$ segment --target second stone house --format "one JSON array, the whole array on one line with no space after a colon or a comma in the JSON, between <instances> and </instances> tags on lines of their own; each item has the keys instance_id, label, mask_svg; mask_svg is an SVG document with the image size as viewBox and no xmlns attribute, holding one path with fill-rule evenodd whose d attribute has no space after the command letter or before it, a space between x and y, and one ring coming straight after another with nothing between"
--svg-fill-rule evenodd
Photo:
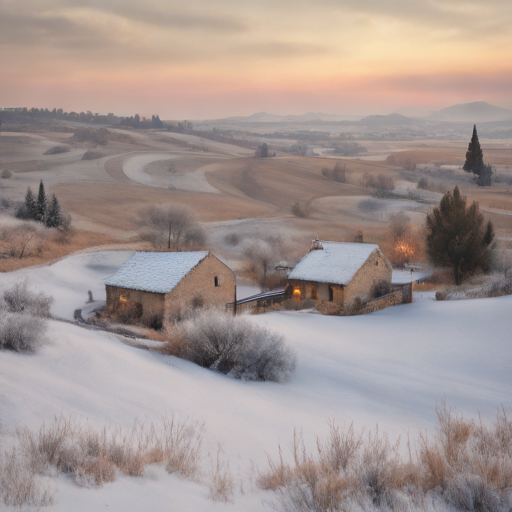
<instances>
[{"instance_id":1,"label":"second stone house","mask_svg":"<svg viewBox=\"0 0 512 512\"><path fill-rule=\"evenodd\" d=\"M353 303L357 297L364 301L391 291L392 266L376 244L323 241L315 240L313 244L311 251L305 255L288 276L288 282L294 297L298 299L311 299L332 302L345 307Z\"/></svg>"}]
</instances>

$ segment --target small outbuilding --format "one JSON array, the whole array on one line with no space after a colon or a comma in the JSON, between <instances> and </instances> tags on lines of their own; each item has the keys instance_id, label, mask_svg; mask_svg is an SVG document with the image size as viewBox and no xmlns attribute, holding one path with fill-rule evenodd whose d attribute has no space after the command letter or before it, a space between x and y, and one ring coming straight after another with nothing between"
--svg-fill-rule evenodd
<instances>
[{"instance_id":1,"label":"small outbuilding","mask_svg":"<svg viewBox=\"0 0 512 512\"><path fill-rule=\"evenodd\" d=\"M304 256L288 276L289 291L298 299L310 299L333 302L344 307L351 304L358 297L364 301L379 295L383 295L391 290L392 266L376 244L323 241L315 240L310 252Z\"/></svg>"},{"instance_id":2,"label":"small outbuilding","mask_svg":"<svg viewBox=\"0 0 512 512\"><path fill-rule=\"evenodd\" d=\"M106 282L107 309L110 315L129 320L133 319L157 328L167 319L177 316L185 309L206 306L215 306L224 307L235 299L236 291L236 278L234 272L208 251L197 251L193 252L137 252L112 276Z\"/></svg>"}]
</instances>

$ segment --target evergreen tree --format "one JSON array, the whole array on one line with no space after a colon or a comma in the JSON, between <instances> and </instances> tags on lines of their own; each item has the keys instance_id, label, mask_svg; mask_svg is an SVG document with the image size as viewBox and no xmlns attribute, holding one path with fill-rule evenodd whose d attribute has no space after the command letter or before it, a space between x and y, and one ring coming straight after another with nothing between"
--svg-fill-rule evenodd
<instances>
[{"instance_id":1,"label":"evergreen tree","mask_svg":"<svg viewBox=\"0 0 512 512\"><path fill-rule=\"evenodd\" d=\"M476 125L474 125L471 141L468 146L468 150L466 154L466 160L464 164L463 169L467 172L471 172L479 176L481 172L484 165L483 160L483 153L479 141L476 128Z\"/></svg>"},{"instance_id":2,"label":"evergreen tree","mask_svg":"<svg viewBox=\"0 0 512 512\"><path fill-rule=\"evenodd\" d=\"M46 226L50 228L56 228L61 226L62 222L62 218L61 213L60 206L56 197L54 193L52 199L49 206L45 221Z\"/></svg>"},{"instance_id":3,"label":"evergreen tree","mask_svg":"<svg viewBox=\"0 0 512 512\"><path fill-rule=\"evenodd\" d=\"M427 229L427 235L426 242L428 259L436 266L453 268L456 285L460 285L463 279L477 271L489 272L491 265L494 235L493 225L490 221L485 225L483 216L479 211L478 203L474 202L467 208L466 203L466 198L461 195L459 190L456 186L453 193L447 192L443 197L439 205L426 217Z\"/></svg>"},{"instance_id":4,"label":"evergreen tree","mask_svg":"<svg viewBox=\"0 0 512 512\"><path fill-rule=\"evenodd\" d=\"M27 191L25 197L25 204L24 202L25 210L25 215L28 220L35 220L36 216L36 203L35 198L30 188L28 186Z\"/></svg>"},{"instance_id":5,"label":"evergreen tree","mask_svg":"<svg viewBox=\"0 0 512 512\"><path fill-rule=\"evenodd\" d=\"M43 182L41 179L36 205L35 206L35 216L34 220L44 223L46 217L48 205Z\"/></svg>"}]
</instances>

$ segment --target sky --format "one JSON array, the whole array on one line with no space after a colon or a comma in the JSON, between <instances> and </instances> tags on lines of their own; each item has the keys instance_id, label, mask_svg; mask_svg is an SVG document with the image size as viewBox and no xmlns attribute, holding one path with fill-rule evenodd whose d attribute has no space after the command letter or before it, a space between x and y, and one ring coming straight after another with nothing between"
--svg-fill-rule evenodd
<instances>
[{"instance_id":1,"label":"sky","mask_svg":"<svg viewBox=\"0 0 512 512\"><path fill-rule=\"evenodd\" d=\"M407 106L430 112L460 102L485 101L504 108L512 108L512 2L508 0L313 0L143 0L0 0L0 107L34 107L146 116L157 114L163 119L202 119L251 114L262 111L278 114L299 114L307 112L354 115L386 114Z\"/></svg>"}]
</instances>

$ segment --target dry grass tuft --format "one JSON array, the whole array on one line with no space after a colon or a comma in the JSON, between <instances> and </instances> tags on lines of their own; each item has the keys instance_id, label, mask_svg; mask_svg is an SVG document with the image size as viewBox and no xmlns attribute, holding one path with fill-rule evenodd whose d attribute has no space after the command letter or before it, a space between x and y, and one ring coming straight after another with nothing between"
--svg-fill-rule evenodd
<instances>
[{"instance_id":1,"label":"dry grass tuft","mask_svg":"<svg viewBox=\"0 0 512 512\"><path fill-rule=\"evenodd\" d=\"M99 432L78 423L73 419L60 415L49 427L43 424L38 433L34 433L27 429L19 429L17 433L21 451L28 462L29 466L34 473L48 475L57 472L67 473L73 477L78 486L100 486L104 483L115 481L117 472L130 476L139 477L143 475L147 464L163 464L169 473L178 472L187 477L194 476L198 471L201 454L201 445L204 427L202 423L194 423L174 417L163 419L162 424L158 429L152 424L148 427L140 423L136 422L130 432L125 432L118 427L106 428Z\"/></svg>"},{"instance_id":2,"label":"dry grass tuft","mask_svg":"<svg viewBox=\"0 0 512 512\"><path fill-rule=\"evenodd\" d=\"M0 502L7 506L17 507L32 506L38 507L52 504L54 499L53 492L41 484L32 468L20 455L18 451L14 448L11 452L5 452L0 455Z\"/></svg>"},{"instance_id":3,"label":"dry grass tuft","mask_svg":"<svg viewBox=\"0 0 512 512\"><path fill-rule=\"evenodd\" d=\"M510 509L509 495L512 489L512 423L504 410L498 411L494 424L487 426L457 414L443 402L437 409L439 427L430 441L425 434L420 436L415 458L409 446L409 460L403 460L399 453L399 442L393 445L380 431L355 433L352 425L344 431L331 422L329 436L326 442L317 441L316 455L308 453L301 436L295 433L292 445L293 464L285 464L280 449L278 462L269 459L269 470L257 480L261 488L274 490L277 498L275 509L283 512L372 511L434 510L447 511L460 510L482 512L497 512Z\"/></svg>"},{"instance_id":4,"label":"dry grass tuft","mask_svg":"<svg viewBox=\"0 0 512 512\"><path fill-rule=\"evenodd\" d=\"M212 464L210 475L209 494L210 499L227 503L232 502L233 495L235 486L235 482L230 469L229 461L225 461L221 459L222 448L219 444L215 459L215 460Z\"/></svg>"}]
</instances>

